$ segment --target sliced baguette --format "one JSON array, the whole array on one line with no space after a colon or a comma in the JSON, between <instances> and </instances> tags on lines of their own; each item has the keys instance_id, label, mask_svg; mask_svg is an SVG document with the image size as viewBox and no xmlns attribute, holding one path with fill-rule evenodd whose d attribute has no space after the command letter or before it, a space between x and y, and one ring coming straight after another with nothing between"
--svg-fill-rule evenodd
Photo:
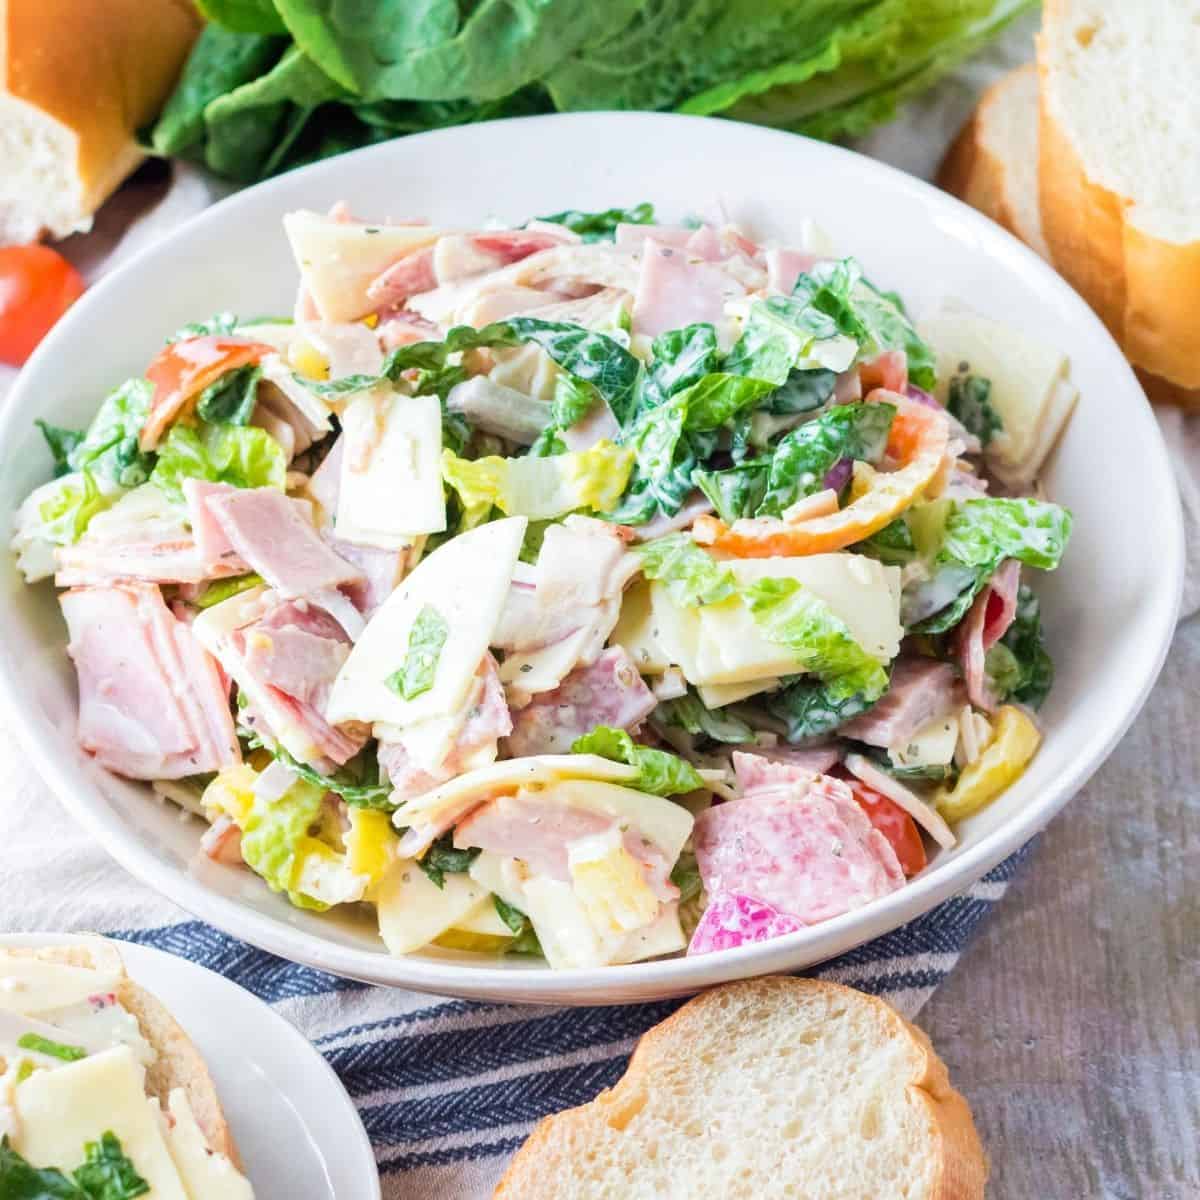
<instances>
[{"instance_id":1,"label":"sliced baguette","mask_svg":"<svg viewBox=\"0 0 1200 1200\"><path fill-rule=\"evenodd\" d=\"M157 1055L157 1060L146 1072L147 1093L160 1101L165 1109L170 1092L178 1087L185 1092L195 1118L211 1149L227 1157L236 1166L241 1166L237 1150L209 1071L199 1052L186 1033L159 1000L128 977L118 949L111 941L98 937L87 937L74 944L37 947L5 947L5 954L17 957L29 957L100 970L121 976L116 999L135 1017L142 1033Z\"/></svg>"},{"instance_id":2,"label":"sliced baguette","mask_svg":"<svg viewBox=\"0 0 1200 1200\"><path fill-rule=\"evenodd\" d=\"M0 244L28 241L46 234L58 238L90 227L93 212L143 158L134 136L156 114L172 87L201 23L189 0L0 0Z\"/></svg>"},{"instance_id":3,"label":"sliced baguette","mask_svg":"<svg viewBox=\"0 0 1200 1200\"><path fill-rule=\"evenodd\" d=\"M937 180L940 186L994 219L1044 257L1049 258L1049 250L1043 235L1038 200L1037 161L1038 89L1037 67L1032 63L1006 74L985 92L974 113L951 146L939 170Z\"/></svg>"},{"instance_id":4,"label":"sliced baguette","mask_svg":"<svg viewBox=\"0 0 1200 1200\"><path fill-rule=\"evenodd\" d=\"M1040 78L1039 159L1040 206L1044 232L1054 264L1094 307L1135 365L1184 391L1200 388L1200 114L1196 67L1200 57L1200 2L1188 0L1047 0L1037 49Z\"/></svg>"},{"instance_id":5,"label":"sliced baguette","mask_svg":"<svg viewBox=\"0 0 1200 1200\"><path fill-rule=\"evenodd\" d=\"M798 1200L980 1200L988 1171L968 1105L950 1084L947 1072L925 1035L882 1001L841 985L779 976L733 984L700 995L642 1038L623 1078L590 1103L542 1120L513 1160L494 1194L507 1200L680 1200L707 1197L742 1200L794 1197Z\"/></svg>"}]
</instances>

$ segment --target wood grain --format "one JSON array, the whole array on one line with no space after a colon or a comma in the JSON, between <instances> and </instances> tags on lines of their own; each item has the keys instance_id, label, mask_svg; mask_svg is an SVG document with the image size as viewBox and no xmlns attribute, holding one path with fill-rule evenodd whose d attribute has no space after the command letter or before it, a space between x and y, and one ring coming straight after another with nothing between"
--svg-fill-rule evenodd
<instances>
[{"instance_id":1,"label":"wood grain","mask_svg":"<svg viewBox=\"0 0 1200 1200\"><path fill-rule=\"evenodd\" d=\"M1179 630L1165 669L1141 717L1103 769L1048 829L1018 879L919 1018L973 1107L994 1167L988 1200L1197 1200L1200 1187L1200 617Z\"/></svg>"}]
</instances>

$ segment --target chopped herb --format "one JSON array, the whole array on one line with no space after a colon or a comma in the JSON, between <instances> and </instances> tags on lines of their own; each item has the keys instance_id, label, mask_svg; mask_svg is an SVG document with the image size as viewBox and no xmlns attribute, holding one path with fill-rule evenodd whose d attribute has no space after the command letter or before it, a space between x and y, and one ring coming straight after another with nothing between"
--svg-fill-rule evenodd
<instances>
[{"instance_id":1,"label":"chopped herb","mask_svg":"<svg viewBox=\"0 0 1200 1200\"><path fill-rule=\"evenodd\" d=\"M431 845L424 856L418 860L418 865L430 880L441 890L445 886L445 874L464 874L481 851L477 848L469 849L459 849L453 846L452 835L449 831Z\"/></svg>"},{"instance_id":2,"label":"chopped herb","mask_svg":"<svg viewBox=\"0 0 1200 1200\"><path fill-rule=\"evenodd\" d=\"M53 1041L35 1033L25 1033L18 1038L17 1044L20 1048L56 1058L65 1062L73 1062L85 1058L87 1054L86 1048Z\"/></svg>"},{"instance_id":3,"label":"chopped herb","mask_svg":"<svg viewBox=\"0 0 1200 1200\"><path fill-rule=\"evenodd\" d=\"M410 631L404 664L387 678L386 684L404 699L410 701L430 690L433 685L440 656L449 633L449 626L439 612L427 603L418 614Z\"/></svg>"}]
</instances>

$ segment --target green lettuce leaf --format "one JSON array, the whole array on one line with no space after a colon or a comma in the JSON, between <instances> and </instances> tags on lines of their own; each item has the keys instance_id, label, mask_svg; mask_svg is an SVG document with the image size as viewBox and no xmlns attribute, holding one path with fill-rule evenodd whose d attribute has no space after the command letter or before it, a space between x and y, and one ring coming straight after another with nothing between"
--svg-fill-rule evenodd
<instances>
[{"instance_id":1,"label":"green lettuce leaf","mask_svg":"<svg viewBox=\"0 0 1200 1200\"><path fill-rule=\"evenodd\" d=\"M848 322L846 330L840 327L834 315L819 303L830 289L826 288L813 294L775 295L751 302L743 326L742 334L724 364L725 371L766 381L777 387L788 381L793 370L822 369L838 372L845 369L853 362L857 348L854 331L859 327ZM801 275L797 288L809 277Z\"/></svg>"},{"instance_id":2,"label":"green lettuce leaf","mask_svg":"<svg viewBox=\"0 0 1200 1200\"><path fill-rule=\"evenodd\" d=\"M613 241L617 224L655 224L654 206L646 201L628 209L612 208L599 212L584 212L569 210L538 218L542 221L560 224L580 235L584 242Z\"/></svg>"},{"instance_id":3,"label":"green lettuce leaf","mask_svg":"<svg viewBox=\"0 0 1200 1200\"><path fill-rule=\"evenodd\" d=\"M626 731L599 725L589 733L577 739L572 746L573 753L590 753L635 767L639 774L627 786L655 795L666 796L690 792L703 787L703 781L692 765L676 755L636 744Z\"/></svg>"},{"instance_id":4,"label":"green lettuce leaf","mask_svg":"<svg viewBox=\"0 0 1200 1200\"><path fill-rule=\"evenodd\" d=\"M331 774L324 774L294 758L286 749L278 745L270 750L273 756L302 779L327 791L335 793L350 807L393 811L397 806L391 799L393 788L379 764L375 752L368 747Z\"/></svg>"},{"instance_id":5,"label":"green lettuce leaf","mask_svg":"<svg viewBox=\"0 0 1200 1200\"><path fill-rule=\"evenodd\" d=\"M138 436L148 416L153 387L147 379L129 379L106 396L99 410L83 437L68 454L67 460L72 470L81 471L86 469L125 488L134 488L148 479L154 462L153 456L142 452L138 445Z\"/></svg>"},{"instance_id":6,"label":"green lettuce leaf","mask_svg":"<svg viewBox=\"0 0 1200 1200\"><path fill-rule=\"evenodd\" d=\"M680 890L679 905L685 904L699 895L703 885L695 855L685 851L677 861L670 874L670 881Z\"/></svg>"},{"instance_id":7,"label":"green lettuce leaf","mask_svg":"<svg viewBox=\"0 0 1200 1200\"><path fill-rule=\"evenodd\" d=\"M84 1147L85 1157L83 1164L74 1171L73 1176L83 1194L94 1200L132 1200L149 1192L151 1187L138 1173L132 1161L126 1156L119 1139L109 1130L101 1135L99 1142L87 1142Z\"/></svg>"},{"instance_id":8,"label":"green lettuce leaf","mask_svg":"<svg viewBox=\"0 0 1200 1200\"><path fill-rule=\"evenodd\" d=\"M194 478L246 488L267 486L282 489L286 482L287 462L283 447L263 429L251 426L217 425L204 423L197 428L179 424L173 426L158 451L158 460L149 479L173 500L182 501L182 481L186 478Z\"/></svg>"},{"instance_id":9,"label":"green lettuce leaf","mask_svg":"<svg viewBox=\"0 0 1200 1200\"><path fill-rule=\"evenodd\" d=\"M84 439L84 432L52 425L40 418L35 420L35 424L41 432L54 460L55 476L59 477L71 472L70 455Z\"/></svg>"},{"instance_id":10,"label":"green lettuce leaf","mask_svg":"<svg viewBox=\"0 0 1200 1200\"><path fill-rule=\"evenodd\" d=\"M825 737L853 718L870 709L875 702L860 692L836 699L828 685L818 680L801 678L765 700L767 711L786 725L786 738L791 743L800 743Z\"/></svg>"},{"instance_id":11,"label":"green lettuce leaf","mask_svg":"<svg viewBox=\"0 0 1200 1200\"><path fill-rule=\"evenodd\" d=\"M262 377L262 367L257 364L249 364L227 372L202 391L196 405L196 413L203 421L243 426L249 425L257 403L257 389Z\"/></svg>"},{"instance_id":12,"label":"green lettuce leaf","mask_svg":"<svg viewBox=\"0 0 1200 1200\"><path fill-rule=\"evenodd\" d=\"M903 566L917 558L916 546L908 523L902 515L870 537L855 545L854 550L885 564Z\"/></svg>"},{"instance_id":13,"label":"green lettuce leaf","mask_svg":"<svg viewBox=\"0 0 1200 1200\"><path fill-rule=\"evenodd\" d=\"M691 479L713 505L721 519L728 525L739 518L751 516L758 510L766 495L771 472L771 458L764 458L741 463L736 466L718 470L697 469L692 472Z\"/></svg>"},{"instance_id":14,"label":"green lettuce leaf","mask_svg":"<svg viewBox=\"0 0 1200 1200\"><path fill-rule=\"evenodd\" d=\"M82 537L93 517L112 506L123 494L120 488L107 493L102 492L91 472L86 469L78 473L60 477L36 508L41 523L34 529L22 526L21 537L34 537L59 545L73 544Z\"/></svg>"},{"instance_id":15,"label":"green lettuce leaf","mask_svg":"<svg viewBox=\"0 0 1200 1200\"><path fill-rule=\"evenodd\" d=\"M1058 505L1033 499L980 498L955 502L946 522L938 561L994 568L1006 558L1014 558L1031 567L1052 571L1058 566L1070 535L1073 518L1068 510Z\"/></svg>"},{"instance_id":16,"label":"green lettuce leaf","mask_svg":"<svg viewBox=\"0 0 1200 1200\"><path fill-rule=\"evenodd\" d=\"M514 935L514 939L510 945L506 947L505 953L529 955L542 955L542 950L537 935L527 915L515 907L508 904L498 896L493 895L494 906L498 914Z\"/></svg>"},{"instance_id":17,"label":"green lettuce leaf","mask_svg":"<svg viewBox=\"0 0 1200 1200\"><path fill-rule=\"evenodd\" d=\"M1054 677L1053 664L1045 648L1038 598L1026 585L1019 589L1016 613L1013 623L1000 641L988 652L985 668L994 689L1002 699L1013 698L1036 709L1040 708L1052 686Z\"/></svg>"},{"instance_id":18,"label":"green lettuce leaf","mask_svg":"<svg viewBox=\"0 0 1200 1200\"><path fill-rule=\"evenodd\" d=\"M234 333L239 323L235 314L227 310L216 313L211 317L204 320L188 323L178 329L166 340L170 344L183 340L205 336L228 336Z\"/></svg>"},{"instance_id":19,"label":"green lettuce leaf","mask_svg":"<svg viewBox=\"0 0 1200 1200\"><path fill-rule=\"evenodd\" d=\"M831 370L819 368L796 368L791 370L782 384L771 392L760 407L763 411L779 416L799 414L815 411L828 402L833 396L836 384L837 373Z\"/></svg>"},{"instance_id":20,"label":"green lettuce leaf","mask_svg":"<svg viewBox=\"0 0 1200 1200\"><path fill-rule=\"evenodd\" d=\"M640 409L656 408L677 393L698 382L707 375L717 370L720 358L715 327L707 323L695 323L679 329L665 332L654 338L651 348L651 365L644 382L640 399Z\"/></svg>"},{"instance_id":21,"label":"green lettuce leaf","mask_svg":"<svg viewBox=\"0 0 1200 1200\"><path fill-rule=\"evenodd\" d=\"M732 596L737 590L736 580L731 572L716 561L685 533L674 533L631 547L641 562L641 569L646 578L663 582L673 599L678 605L692 607L717 603Z\"/></svg>"},{"instance_id":22,"label":"green lettuce leaf","mask_svg":"<svg viewBox=\"0 0 1200 1200\"><path fill-rule=\"evenodd\" d=\"M250 812L239 822L242 831L241 850L246 864L264 879L273 891L286 893L291 903L302 908L323 910L326 905L297 891L293 886L299 842L319 818L325 789L305 779L298 779L284 795L270 802L254 794Z\"/></svg>"},{"instance_id":23,"label":"green lettuce leaf","mask_svg":"<svg viewBox=\"0 0 1200 1200\"><path fill-rule=\"evenodd\" d=\"M707 708L696 693L689 689L688 695L661 702L654 711L653 718L665 725L680 728L693 735L703 735L715 741L730 744L744 744L754 742L756 736L752 728L744 721L723 709L713 711Z\"/></svg>"},{"instance_id":24,"label":"green lettuce leaf","mask_svg":"<svg viewBox=\"0 0 1200 1200\"><path fill-rule=\"evenodd\" d=\"M764 637L789 649L807 672L815 675L827 686L831 700L842 701L860 693L866 701L875 701L887 687L888 675L885 667L858 644L843 621L809 591L792 579L768 578L749 583L741 593Z\"/></svg>"},{"instance_id":25,"label":"green lettuce leaf","mask_svg":"<svg viewBox=\"0 0 1200 1200\"><path fill-rule=\"evenodd\" d=\"M264 34L286 34L287 29L275 8L274 0L196 0L197 8L208 21L217 23L234 32Z\"/></svg>"},{"instance_id":26,"label":"green lettuce leaf","mask_svg":"<svg viewBox=\"0 0 1200 1200\"><path fill-rule=\"evenodd\" d=\"M263 584L264 580L255 572L220 580L209 584L197 597L194 602L197 607L203 610L209 608L245 591L250 590Z\"/></svg>"},{"instance_id":27,"label":"green lettuce leaf","mask_svg":"<svg viewBox=\"0 0 1200 1200\"><path fill-rule=\"evenodd\" d=\"M978 437L981 445L986 448L996 434L1003 431L1003 420L990 401L991 385L990 380L970 374L962 375L956 374L949 381L947 404L948 409L968 431Z\"/></svg>"},{"instance_id":28,"label":"green lettuce leaf","mask_svg":"<svg viewBox=\"0 0 1200 1200\"><path fill-rule=\"evenodd\" d=\"M440 613L428 603L419 612L410 631L403 665L385 680L386 685L406 700L412 700L428 691L432 688L441 654L449 633L449 626Z\"/></svg>"}]
</instances>

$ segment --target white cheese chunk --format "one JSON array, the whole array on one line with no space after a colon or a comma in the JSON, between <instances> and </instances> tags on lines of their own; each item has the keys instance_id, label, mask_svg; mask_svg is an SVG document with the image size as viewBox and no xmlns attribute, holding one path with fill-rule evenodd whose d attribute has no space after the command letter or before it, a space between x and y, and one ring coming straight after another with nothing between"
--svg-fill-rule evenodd
<instances>
[{"instance_id":1,"label":"white cheese chunk","mask_svg":"<svg viewBox=\"0 0 1200 1200\"><path fill-rule=\"evenodd\" d=\"M401 726L457 713L464 702L503 610L526 525L524 517L493 522L448 541L427 557L407 576L368 623L335 680L325 716L334 724L352 720ZM385 682L404 662L413 625L426 605L433 609L447 626L447 636L436 661L433 684L428 690L407 701Z\"/></svg>"},{"instance_id":2,"label":"white cheese chunk","mask_svg":"<svg viewBox=\"0 0 1200 1200\"><path fill-rule=\"evenodd\" d=\"M386 385L355 395L341 415L345 442L341 461L340 488L335 527L338 538L393 550L409 544L414 536L443 531L447 525L441 471L441 410L437 396L409 397Z\"/></svg>"},{"instance_id":3,"label":"white cheese chunk","mask_svg":"<svg viewBox=\"0 0 1200 1200\"><path fill-rule=\"evenodd\" d=\"M18 1130L15 1147L33 1166L58 1168L68 1174L82 1162L84 1144L110 1131L120 1140L123 1151L149 1186L154 1200L191 1200L163 1138L156 1101L145 1096L144 1071L127 1047L119 1047L51 1071L37 1071L13 1090Z\"/></svg>"},{"instance_id":4,"label":"white cheese chunk","mask_svg":"<svg viewBox=\"0 0 1200 1200\"><path fill-rule=\"evenodd\" d=\"M447 930L458 925L487 895L486 890L464 873L449 873L443 877L443 887L438 888L413 859L399 859L391 866L379 886L376 898L381 935L390 953L397 956L410 953L428 944Z\"/></svg>"},{"instance_id":5,"label":"white cheese chunk","mask_svg":"<svg viewBox=\"0 0 1200 1200\"><path fill-rule=\"evenodd\" d=\"M642 675L662 675L672 665L655 632L651 601L651 585L645 581L640 581L627 589L623 595L619 619L609 639L609 644L623 647Z\"/></svg>"},{"instance_id":6,"label":"white cheese chunk","mask_svg":"<svg viewBox=\"0 0 1200 1200\"><path fill-rule=\"evenodd\" d=\"M39 1014L77 1004L96 994L115 991L121 983L121 975L114 971L100 970L0 952L0 1011L28 1014Z\"/></svg>"},{"instance_id":7,"label":"white cheese chunk","mask_svg":"<svg viewBox=\"0 0 1200 1200\"><path fill-rule=\"evenodd\" d=\"M227 1157L211 1150L197 1122L185 1091L177 1087L168 1094L169 1123L164 1120L166 1143L177 1170L186 1187L190 1200L254 1200L253 1188Z\"/></svg>"},{"instance_id":8,"label":"white cheese chunk","mask_svg":"<svg viewBox=\"0 0 1200 1200\"><path fill-rule=\"evenodd\" d=\"M284 228L304 285L324 321L352 321L374 311L378 304L366 296L367 286L386 269L401 259L434 243L443 231L427 225L372 225L340 221L314 212L301 210L286 214L283 219Z\"/></svg>"},{"instance_id":9,"label":"white cheese chunk","mask_svg":"<svg viewBox=\"0 0 1200 1200\"><path fill-rule=\"evenodd\" d=\"M946 765L952 762L959 735L958 713L953 713L935 719L922 726L902 745L898 744L889 748L889 756L897 766L910 767Z\"/></svg>"},{"instance_id":10,"label":"white cheese chunk","mask_svg":"<svg viewBox=\"0 0 1200 1200\"><path fill-rule=\"evenodd\" d=\"M749 697L774 688L779 684L779 678L770 676L731 684L712 684L700 685L697 690L700 698L706 707L713 710L732 704Z\"/></svg>"}]
</instances>

